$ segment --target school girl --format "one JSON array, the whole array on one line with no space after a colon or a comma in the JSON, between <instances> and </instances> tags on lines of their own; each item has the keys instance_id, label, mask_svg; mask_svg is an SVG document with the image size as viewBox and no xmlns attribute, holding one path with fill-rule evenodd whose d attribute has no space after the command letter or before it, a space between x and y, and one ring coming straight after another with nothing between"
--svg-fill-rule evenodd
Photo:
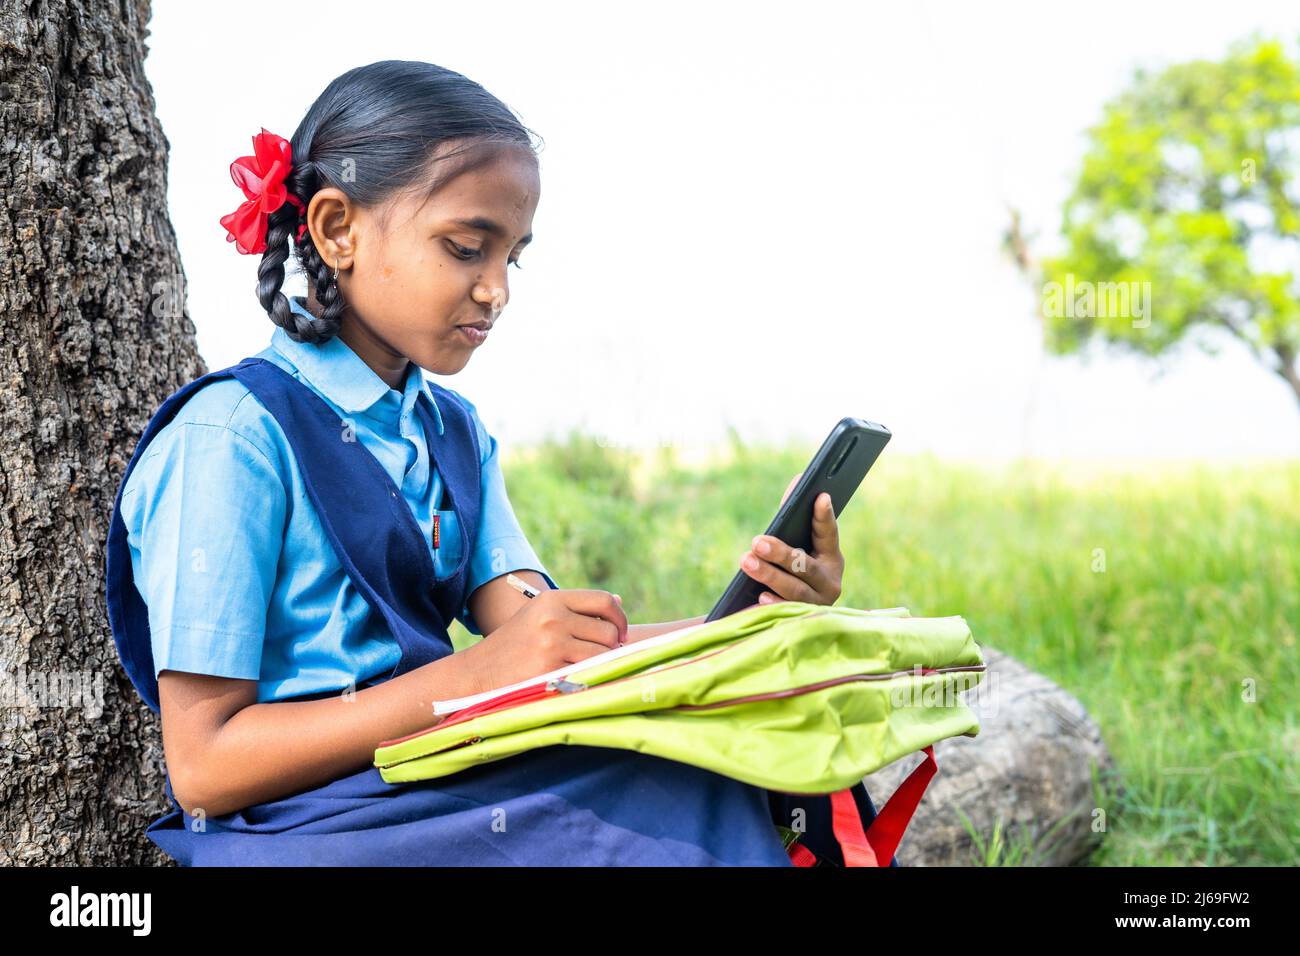
<instances>
[{"instance_id":1,"label":"school girl","mask_svg":"<svg viewBox=\"0 0 1300 956\"><path fill-rule=\"evenodd\" d=\"M149 826L148 836L182 865L665 865L790 865L774 823L819 810L816 799L777 794L692 766L629 751L556 745L430 782L386 785L371 762L376 745L431 725L431 703L505 685L690 622L629 625L618 596L596 589L560 589L524 536L505 491L498 444L465 396L426 380L420 370L454 376L485 344L508 299L508 275L529 242L541 185L531 134L501 102L463 75L425 62L384 61L349 70L327 86L288 141L263 129L231 171L247 200L221 222L239 253L261 255L255 294L276 328L263 351L181 387L154 414L134 451L116 500L107 555L109 619L125 670L147 704L161 715L171 812ZM770 537L749 572L772 589L764 598L834 603L843 571L833 513L825 501L814 518L817 551L795 574L792 550ZM291 253L308 277L309 296L289 298L280 290ZM455 653L446 629L454 617L481 640ZM505 583L510 571L543 591L530 600ZM875 812L862 790L859 807L868 822Z\"/></svg>"}]
</instances>

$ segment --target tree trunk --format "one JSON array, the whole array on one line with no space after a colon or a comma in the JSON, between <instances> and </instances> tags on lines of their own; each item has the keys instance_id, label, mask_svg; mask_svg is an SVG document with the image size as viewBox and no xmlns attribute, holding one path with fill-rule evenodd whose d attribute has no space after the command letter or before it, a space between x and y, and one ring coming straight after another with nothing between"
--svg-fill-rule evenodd
<instances>
[{"instance_id":1,"label":"tree trunk","mask_svg":"<svg viewBox=\"0 0 1300 956\"><path fill-rule=\"evenodd\" d=\"M1097 727L1077 698L1004 653L983 645L982 650L989 670L984 683L964 695L980 720L980 733L973 738L959 736L937 742L934 751L939 768L896 853L903 866L960 866L986 862L1055 866L1083 864L1102 839L1107 820L1104 811L1115 803L1114 764ZM920 759L908 758L867 776L864 783L878 809ZM981 854L960 816L964 814L986 848L999 825L1011 852Z\"/></svg>"},{"instance_id":2,"label":"tree trunk","mask_svg":"<svg viewBox=\"0 0 1300 956\"><path fill-rule=\"evenodd\" d=\"M104 595L105 543L119 481L144 426L166 395L205 371L184 306L184 279L166 206L167 144L143 69L150 0L5 3L0 6L0 163L7 171L0 207L0 411L7 440L0 447L0 581L0 673L3 679L0 767L0 862L11 864L136 864L168 861L142 834L148 822L164 812L162 751L158 723L136 695L119 664L108 623Z\"/></svg>"},{"instance_id":3,"label":"tree trunk","mask_svg":"<svg viewBox=\"0 0 1300 956\"><path fill-rule=\"evenodd\" d=\"M1297 365L1295 350L1284 345L1274 348L1279 362L1277 372L1290 387L1298 403L1300 403L1300 369Z\"/></svg>"}]
</instances>

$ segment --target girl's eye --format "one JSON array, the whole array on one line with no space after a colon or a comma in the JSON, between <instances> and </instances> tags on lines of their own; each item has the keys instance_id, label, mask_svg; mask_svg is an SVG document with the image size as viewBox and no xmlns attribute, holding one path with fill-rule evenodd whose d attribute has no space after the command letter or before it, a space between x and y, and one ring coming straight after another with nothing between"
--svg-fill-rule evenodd
<instances>
[{"instance_id":1,"label":"girl's eye","mask_svg":"<svg viewBox=\"0 0 1300 956\"><path fill-rule=\"evenodd\" d=\"M464 247L456 243L449 240L450 244L454 247L457 257L466 261L479 257L482 254L480 250ZM508 264L521 269L522 267L517 259L511 259Z\"/></svg>"}]
</instances>

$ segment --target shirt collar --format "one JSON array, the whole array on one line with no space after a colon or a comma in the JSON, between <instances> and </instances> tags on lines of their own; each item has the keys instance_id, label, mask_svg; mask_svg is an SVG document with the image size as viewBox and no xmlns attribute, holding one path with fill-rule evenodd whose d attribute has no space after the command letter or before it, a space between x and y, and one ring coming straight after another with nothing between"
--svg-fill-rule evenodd
<instances>
[{"instance_id":1,"label":"shirt collar","mask_svg":"<svg viewBox=\"0 0 1300 956\"><path fill-rule=\"evenodd\" d=\"M271 340L272 347L291 363L312 386L345 412L367 414L395 424L422 395L432 411L439 435L443 434L443 421L437 405L419 368L410 362L402 391L390 388L337 334L321 344L294 341L283 328L277 326ZM294 311L314 321L314 317L297 296L290 296L289 303Z\"/></svg>"}]
</instances>

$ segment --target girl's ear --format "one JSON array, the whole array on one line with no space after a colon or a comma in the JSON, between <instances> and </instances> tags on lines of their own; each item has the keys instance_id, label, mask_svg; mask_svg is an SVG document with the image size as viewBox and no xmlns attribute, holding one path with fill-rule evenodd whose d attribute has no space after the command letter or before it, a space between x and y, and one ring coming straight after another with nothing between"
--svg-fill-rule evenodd
<instances>
[{"instance_id":1,"label":"girl's ear","mask_svg":"<svg viewBox=\"0 0 1300 956\"><path fill-rule=\"evenodd\" d=\"M322 258L331 267L337 262L340 269L348 267L355 252L353 228L356 220L356 207L347 195L335 187L326 187L316 191L308 205L306 222L314 243Z\"/></svg>"}]
</instances>

